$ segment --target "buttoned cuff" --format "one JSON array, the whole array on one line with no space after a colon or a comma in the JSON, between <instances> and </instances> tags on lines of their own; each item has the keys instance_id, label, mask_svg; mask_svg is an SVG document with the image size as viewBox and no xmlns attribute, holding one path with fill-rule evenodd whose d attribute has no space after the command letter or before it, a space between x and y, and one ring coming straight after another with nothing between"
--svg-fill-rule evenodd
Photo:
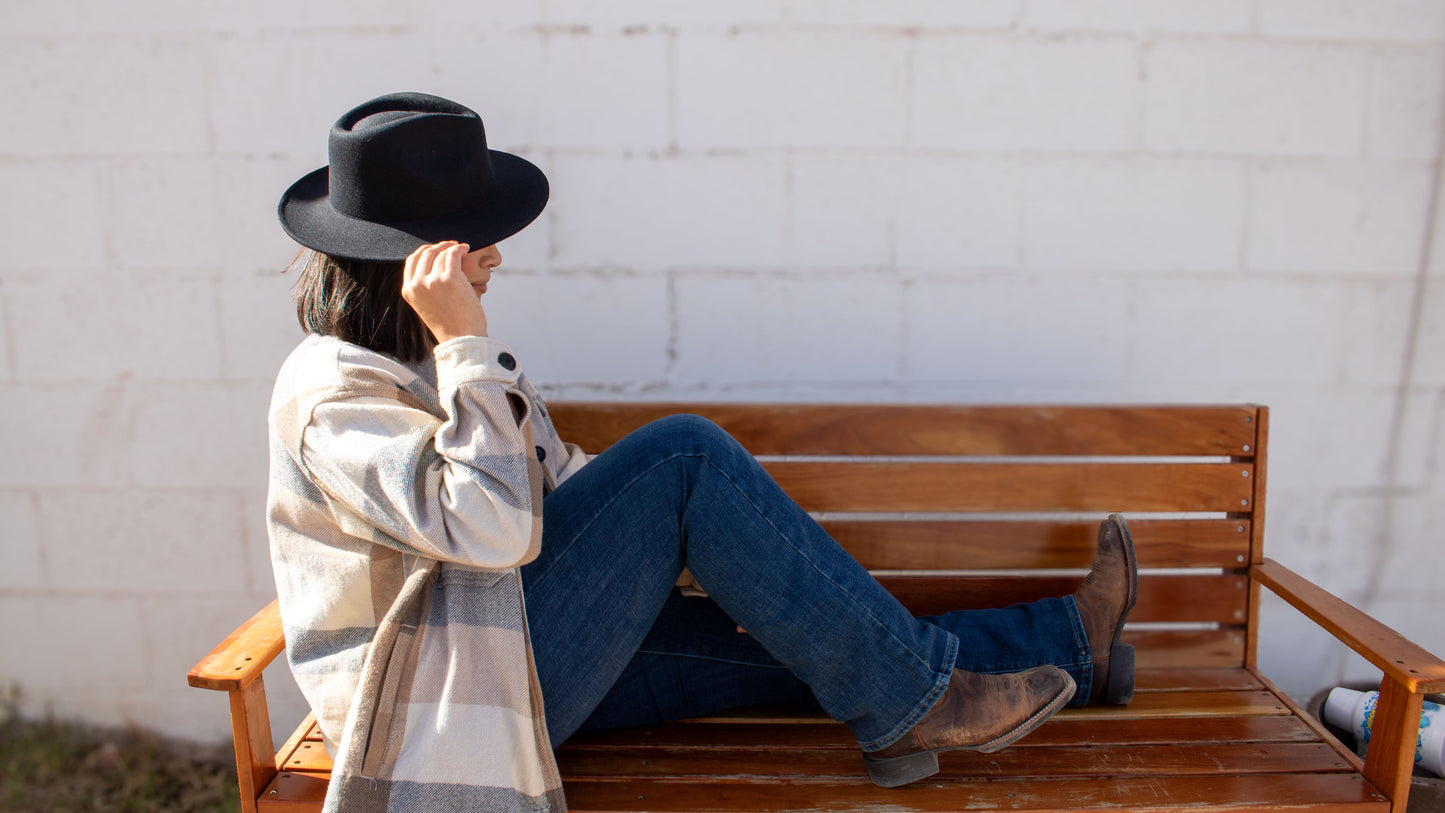
<instances>
[{"instance_id":1,"label":"buttoned cuff","mask_svg":"<svg viewBox=\"0 0 1445 813\"><path fill-rule=\"evenodd\" d=\"M489 381L515 385L521 375L519 366L508 344L489 337L465 336L449 340L436 346L434 353L436 359L439 391L478 381Z\"/></svg>"}]
</instances>

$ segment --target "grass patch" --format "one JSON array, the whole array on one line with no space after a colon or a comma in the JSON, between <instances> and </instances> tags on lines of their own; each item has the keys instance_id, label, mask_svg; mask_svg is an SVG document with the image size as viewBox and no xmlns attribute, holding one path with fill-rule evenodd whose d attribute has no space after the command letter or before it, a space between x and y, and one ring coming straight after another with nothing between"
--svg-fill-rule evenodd
<instances>
[{"instance_id":1,"label":"grass patch","mask_svg":"<svg viewBox=\"0 0 1445 813\"><path fill-rule=\"evenodd\" d=\"M0 710L0 810L20 813L62 811L120 811L124 813L150 813L154 811L239 811L238 789L232 757L219 749L178 744L141 731L100 729L72 723L21 720L12 707Z\"/></svg>"}]
</instances>

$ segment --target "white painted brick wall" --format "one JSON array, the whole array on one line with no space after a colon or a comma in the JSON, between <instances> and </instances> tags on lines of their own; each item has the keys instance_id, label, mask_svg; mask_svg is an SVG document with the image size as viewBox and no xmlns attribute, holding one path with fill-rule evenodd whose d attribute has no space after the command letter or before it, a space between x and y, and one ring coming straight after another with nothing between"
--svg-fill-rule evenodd
<instances>
[{"instance_id":1,"label":"white painted brick wall","mask_svg":"<svg viewBox=\"0 0 1445 813\"><path fill-rule=\"evenodd\" d=\"M685 149L774 149L803 144L813 147L887 148L903 146L907 120L905 82L908 38L884 38L860 32L835 33L747 32L724 35L679 35L677 49L676 82L678 145Z\"/></svg>"},{"instance_id":2,"label":"white painted brick wall","mask_svg":"<svg viewBox=\"0 0 1445 813\"><path fill-rule=\"evenodd\" d=\"M679 385L729 388L746 385L774 388L794 382L806 385L872 383L896 380L899 374L900 285L875 275L811 277L807 279L780 279L772 275L714 278L690 275L677 279L677 319L688 328L679 332L675 377Z\"/></svg>"},{"instance_id":3,"label":"white painted brick wall","mask_svg":"<svg viewBox=\"0 0 1445 813\"><path fill-rule=\"evenodd\" d=\"M1249 237L1244 264L1248 269L1271 272L1407 275L1419 266L1426 224L1417 214L1427 208L1434 173L1433 166L1350 162L1295 162L1263 165L1250 173L1251 195Z\"/></svg>"},{"instance_id":4,"label":"white painted brick wall","mask_svg":"<svg viewBox=\"0 0 1445 813\"><path fill-rule=\"evenodd\" d=\"M1031 0L1025 20L1026 25L1042 29L1063 31L1094 30L1169 31L1194 34L1213 33L1247 34L1253 29L1255 0L1217 0L1213 3L1196 0Z\"/></svg>"},{"instance_id":5,"label":"white painted brick wall","mask_svg":"<svg viewBox=\"0 0 1445 813\"><path fill-rule=\"evenodd\" d=\"M264 531L265 415L273 373L299 335L282 270L296 252L273 218L280 190L326 160L326 130L342 110L377 93L410 88L450 95L482 111L492 145L534 160L552 179L553 202L538 223L503 246L505 262L488 297L493 332L513 344L533 380L552 396L905 401L1253 401L1273 405L1269 551L1443 654L1445 601L1434 588L1445 471L1445 211L1431 221L1445 111L1445 3L1440 0L745 0L723 4L640 0L462 4L449 0L194 3L177 0L61 0L0 5L0 98L10 112L0 140L0 394L7 419L0 430L0 653L0 683L21 685L27 709L212 739L226 735L223 699L183 687L179 674L274 591ZM1300 697L1363 669L1275 603L1266 603L1265 668ZM292 718L302 702L282 670L267 685Z\"/></svg>"},{"instance_id":6,"label":"white painted brick wall","mask_svg":"<svg viewBox=\"0 0 1445 813\"><path fill-rule=\"evenodd\" d=\"M1335 39L1414 39L1437 40L1445 33L1445 7L1434 0L1259 0L1258 25L1262 34L1290 37L1317 37Z\"/></svg>"},{"instance_id":7,"label":"white painted brick wall","mask_svg":"<svg viewBox=\"0 0 1445 813\"><path fill-rule=\"evenodd\" d=\"M23 491L0 492L0 526L6 529L4 535L0 537L0 552L7 566L0 570L0 590L20 590L43 586L48 587L45 567L42 562L43 549L39 531L35 501L31 493Z\"/></svg>"},{"instance_id":8,"label":"white painted brick wall","mask_svg":"<svg viewBox=\"0 0 1445 813\"><path fill-rule=\"evenodd\" d=\"M1387 594L1399 604L1409 604L1398 600L1403 596L1420 597L1438 592L1438 584L1431 584L1432 569L1418 567L1419 559L1438 555L1435 550L1438 545L1438 529L1445 516L1440 500L1415 497L1395 501L1383 507L1394 514L1394 555L1381 562L1372 562L1366 572L1379 567L1379 584L1388 585ZM1405 608L1395 607L1396 613Z\"/></svg>"},{"instance_id":9,"label":"white painted brick wall","mask_svg":"<svg viewBox=\"0 0 1445 813\"><path fill-rule=\"evenodd\" d=\"M1124 36L1008 37L978 35L920 36L915 44L910 95L911 144L922 148L1007 151L1024 150L1130 150L1138 147L1141 135L1139 124L1144 93L1136 40Z\"/></svg>"},{"instance_id":10,"label":"white painted brick wall","mask_svg":"<svg viewBox=\"0 0 1445 813\"><path fill-rule=\"evenodd\" d=\"M671 39L662 36L562 34L548 39L539 71L544 103L534 112L539 121L536 139L555 148L657 150L669 147L671 111L668 102L673 78L670 71Z\"/></svg>"},{"instance_id":11,"label":"white painted brick wall","mask_svg":"<svg viewBox=\"0 0 1445 813\"><path fill-rule=\"evenodd\" d=\"M267 384L249 383L240 384L195 382L137 385L134 392L133 423L130 427L132 464L129 469L130 482L149 487L239 489L258 489L258 475L265 475L268 449L253 442L257 434L264 434L271 387Z\"/></svg>"},{"instance_id":12,"label":"white painted brick wall","mask_svg":"<svg viewBox=\"0 0 1445 813\"><path fill-rule=\"evenodd\" d=\"M10 39L0 56L0 91L13 112L0 132L0 154L29 156L91 154L166 154L206 152L210 147L206 80L208 59L204 46L187 37L158 35L118 38Z\"/></svg>"},{"instance_id":13,"label":"white painted brick wall","mask_svg":"<svg viewBox=\"0 0 1445 813\"><path fill-rule=\"evenodd\" d=\"M1360 46L1285 43L1256 40L1161 40L1149 46L1144 68L1147 73L1145 140L1151 150L1289 156L1356 156L1360 149L1369 81L1368 51Z\"/></svg>"},{"instance_id":14,"label":"white painted brick wall","mask_svg":"<svg viewBox=\"0 0 1445 813\"><path fill-rule=\"evenodd\" d=\"M295 280L295 274L279 274L273 271L235 276L217 282L215 294L219 304L218 324L221 359L220 378L230 381L263 382L273 377L286 357L304 335L293 308L285 307Z\"/></svg>"},{"instance_id":15,"label":"white painted brick wall","mask_svg":"<svg viewBox=\"0 0 1445 813\"><path fill-rule=\"evenodd\" d=\"M1445 93L1445 54L1436 44L1414 48L1394 48L1376 51L1373 56L1370 78L1370 97L1364 137L1365 154L1370 157L1434 162L1438 150L1441 109L1438 101Z\"/></svg>"},{"instance_id":16,"label":"white painted brick wall","mask_svg":"<svg viewBox=\"0 0 1445 813\"><path fill-rule=\"evenodd\" d=\"M898 187L904 162L890 155L858 155L843 151L792 157L787 164L784 263L788 268L888 268L895 257L895 235L906 193Z\"/></svg>"},{"instance_id":17,"label":"white painted brick wall","mask_svg":"<svg viewBox=\"0 0 1445 813\"><path fill-rule=\"evenodd\" d=\"M1348 334L1341 330L1341 319L1348 304L1341 288L1309 280L1235 279L1192 284L1174 279L1138 283L1129 345L1131 377L1152 381L1176 379L1229 381L1267 386L1321 386L1330 383Z\"/></svg>"},{"instance_id":18,"label":"white painted brick wall","mask_svg":"<svg viewBox=\"0 0 1445 813\"><path fill-rule=\"evenodd\" d=\"M9 319L6 313L5 300L5 290L6 281L0 276L0 381L9 382L13 377L12 360L14 356L11 348Z\"/></svg>"},{"instance_id":19,"label":"white painted brick wall","mask_svg":"<svg viewBox=\"0 0 1445 813\"><path fill-rule=\"evenodd\" d=\"M1400 379L1410 332L1409 319L1401 317L1409 313L1416 294L1414 280L1400 277L1335 283L1345 300L1342 311L1338 314L1337 330L1344 337L1336 358L1337 364L1336 380L1343 384L1394 387ZM1317 318L1322 320L1336 317L1321 313Z\"/></svg>"},{"instance_id":20,"label":"white painted brick wall","mask_svg":"<svg viewBox=\"0 0 1445 813\"><path fill-rule=\"evenodd\" d=\"M593 267L656 270L672 267L740 268L753 266L778 267L782 265L785 221L785 168L782 161L770 155L744 157L732 155L649 158L558 154L553 162L552 263L563 268Z\"/></svg>"},{"instance_id":21,"label":"white painted brick wall","mask_svg":"<svg viewBox=\"0 0 1445 813\"><path fill-rule=\"evenodd\" d=\"M893 0L884 4L867 0L785 0L786 19L803 24L837 26L849 25L941 29L968 28L1003 28L1015 23L1024 5L1018 0L977 0L961 3L950 0Z\"/></svg>"},{"instance_id":22,"label":"white painted brick wall","mask_svg":"<svg viewBox=\"0 0 1445 813\"><path fill-rule=\"evenodd\" d=\"M1391 423L1396 405L1395 394L1386 389L1305 388L1271 387L1261 389L1267 391L1272 411L1271 432L1270 483L1282 478L1287 487L1310 487L1331 490L1352 489L1365 490L1387 479ZM1295 555L1305 559L1313 558L1315 553L1302 547Z\"/></svg>"},{"instance_id":23,"label":"white painted brick wall","mask_svg":"<svg viewBox=\"0 0 1445 813\"><path fill-rule=\"evenodd\" d=\"M1445 278L1433 276L1424 291L1421 312L1417 362L1413 384L1419 387L1437 390L1445 386L1445 354L1438 353L1438 348L1445 347Z\"/></svg>"},{"instance_id":24,"label":"white painted brick wall","mask_svg":"<svg viewBox=\"0 0 1445 813\"><path fill-rule=\"evenodd\" d=\"M32 159L0 158L0 209L6 220L4 266L0 270L0 278L11 279L21 275L50 274L58 268L103 266L106 260L105 197L107 169L103 163L96 161ZM89 228L78 228L74 224L84 224ZM56 215L65 215L63 223Z\"/></svg>"},{"instance_id":25,"label":"white painted brick wall","mask_svg":"<svg viewBox=\"0 0 1445 813\"><path fill-rule=\"evenodd\" d=\"M59 270L51 277L10 283L7 288L11 314L9 320L17 356L16 377L29 381L82 381L97 375L132 378L183 380L201 376L216 377L221 363L219 336L214 328L219 307L214 287L208 280L174 274L135 274L108 269L103 275L76 268ZM91 269L107 266L95 263Z\"/></svg>"},{"instance_id":26,"label":"white painted brick wall","mask_svg":"<svg viewBox=\"0 0 1445 813\"><path fill-rule=\"evenodd\" d=\"M434 43L435 34L407 30L363 29L356 31L323 31L267 32L225 38L218 42L213 56L215 76L211 100L217 149L224 153L265 154L300 152L313 168L326 162L326 135L341 111L381 93L439 85L435 77L446 60ZM525 51L525 65L541 62L541 40L536 37L498 37L495 42L486 39L471 44L476 54L461 54L462 43L458 41L455 59L468 65L474 76L491 59L482 57L483 48L506 49L493 57L505 65Z\"/></svg>"},{"instance_id":27,"label":"white painted brick wall","mask_svg":"<svg viewBox=\"0 0 1445 813\"><path fill-rule=\"evenodd\" d=\"M653 275L634 277L579 275L533 276L498 274L488 289L489 333L505 339L513 348L524 369L539 371L543 381L558 380L604 387L619 384L656 386L667 379L671 305L666 277Z\"/></svg>"},{"instance_id":28,"label":"white painted brick wall","mask_svg":"<svg viewBox=\"0 0 1445 813\"><path fill-rule=\"evenodd\" d=\"M7 620L0 628L0 651L6 652L5 678L28 692L27 705L44 707L54 704L56 713L69 713L97 690L125 693L145 689L150 671L146 642L153 625L141 614L139 594L119 591L106 595L49 589L43 595L33 590L0 596L0 616Z\"/></svg>"},{"instance_id":29,"label":"white painted brick wall","mask_svg":"<svg viewBox=\"0 0 1445 813\"><path fill-rule=\"evenodd\" d=\"M42 488L65 488L80 485L122 486L126 483L133 449L127 441L129 423L133 420L134 402L126 396L128 387L121 379L101 379L95 382L58 384L37 382L13 383L0 387L9 428L0 434L0 487L11 489Z\"/></svg>"},{"instance_id":30,"label":"white painted brick wall","mask_svg":"<svg viewBox=\"0 0 1445 813\"><path fill-rule=\"evenodd\" d=\"M1071 162L1051 161L1031 164L1024 173L1023 234L1023 266L1037 270L1174 272L1185 271L1230 271L1237 267L1244 209L1243 172L1231 162L1172 160Z\"/></svg>"},{"instance_id":31,"label":"white painted brick wall","mask_svg":"<svg viewBox=\"0 0 1445 813\"><path fill-rule=\"evenodd\" d=\"M177 586L175 573L188 573L183 590L198 593L231 591L236 574L242 571L240 500L228 495L145 490L79 489L44 494L39 498L38 519L52 587L64 591L101 591L119 588L158 596Z\"/></svg>"},{"instance_id":32,"label":"white painted brick wall","mask_svg":"<svg viewBox=\"0 0 1445 813\"><path fill-rule=\"evenodd\" d=\"M982 277L953 284L910 284L904 322L907 333L906 367L909 381L946 381L961 380L993 382L1049 381L1068 382L1117 382L1125 377L1128 300L1128 286L1124 281L1104 279L1081 280L992 278Z\"/></svg>"},{"instance_id":33,"label":"white painted brick wall","mask_svg":"<svg viewBox=\"0 0 1445 813\"><path fill-rule=\"evenodd\" d=\"M243 547L245 555L245 592L260 595L275 593L275 580L271 565L269 539L265 522L265 493L258 490L249 492L242 498L242 517Z\"/></svg>"},{"instance_id":34,"label":"white painted brick wall","mask_svg":"<svg viewBox=\"0 0 1445 813\"><path fill-rule=\"evenodd\" d=\"M967 157L920 155L901 161L897 209L889 211L896 233L896 262L900 268L952 273L1018 268L1022 252L1022 224L1023 168L1017 160L1000 157Z\"/></svg>"},{"instance_id":35,"label":"white painted brick wall","mask_svg":"<svg viewBox=\"0 0 1445 813\"><path fill-rule=\"evenodd\" d=\"M625 29L696 28L714 28L775 22L781 16L778 0L738 0L726 4L712 3L679 3L672 0L631 0L621 3L598 3L591 0L549 0L546 4L546 20L549 25L564 27L581 26L611 32Z\"/></svg>"}]
</instances>

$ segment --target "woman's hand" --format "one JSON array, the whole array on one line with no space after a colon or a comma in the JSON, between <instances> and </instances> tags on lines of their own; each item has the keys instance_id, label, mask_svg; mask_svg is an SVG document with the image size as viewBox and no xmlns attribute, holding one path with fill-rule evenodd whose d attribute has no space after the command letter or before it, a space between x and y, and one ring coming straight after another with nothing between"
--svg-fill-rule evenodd
<instances>
[{"instance_id":1,"label":"woman's hand","mask_svg":"<svg viewBox=\"0 0 1445 813\"><path fill-rule=\"evenodd\" d=\"M405 261L401 293L439 343L463 336L487 336L487 319L476 292L463 271L462 262L469 250L467 245L452 240L423 246L411 254Z\"/></svg>"}]
</instances>

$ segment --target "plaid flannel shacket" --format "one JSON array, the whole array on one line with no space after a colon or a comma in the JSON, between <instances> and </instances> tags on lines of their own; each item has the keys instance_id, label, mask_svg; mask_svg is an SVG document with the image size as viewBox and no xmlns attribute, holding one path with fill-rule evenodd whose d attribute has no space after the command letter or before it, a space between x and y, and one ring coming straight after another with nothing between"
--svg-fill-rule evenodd
<instances>
[{"instance_id":1,"label":"plaid flannel shacket","mask_svg":"<svg viewBox=\"0 0 1445 813\"><path fill-rule=\"evenodd\" d=\"M580 449L562 442L506 345L483 336L455 339L436 347L436 384L392 358L331 338L309 336L293 351L279 374L270 411L271 471L267 510L272 558L291 668L317 719L335 763L326 811L566 811L559 776L546 732L542 701L530 649L518 566L534 559L540 547L542 495L586 462Z\"/></svg>"}]
</instances>

